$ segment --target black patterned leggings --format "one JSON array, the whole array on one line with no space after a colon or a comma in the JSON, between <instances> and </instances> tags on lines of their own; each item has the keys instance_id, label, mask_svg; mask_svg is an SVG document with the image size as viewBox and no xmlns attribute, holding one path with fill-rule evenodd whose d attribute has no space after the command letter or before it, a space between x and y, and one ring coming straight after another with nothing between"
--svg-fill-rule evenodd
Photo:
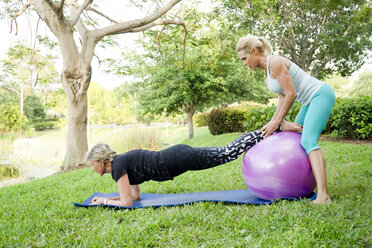
<instances>
[{"instance_id":1,"label":"black patterned leggings","mask_svg":"<svg viewBox=\"0 0 372 248\"><path fill-rule=\"evenodd\" d=\"M222 147L191 147L187 145L176 145L162 151L161 151L163 158L166 163L171 176L174 177L190 170L202 170L210 168L233 161L239 157L240 155L248 150L257 143L264 139L264 138L260 136L260 132L258 130L246 133L245 133L235 140L227 145Z\"/></svg>"}]
</instances>

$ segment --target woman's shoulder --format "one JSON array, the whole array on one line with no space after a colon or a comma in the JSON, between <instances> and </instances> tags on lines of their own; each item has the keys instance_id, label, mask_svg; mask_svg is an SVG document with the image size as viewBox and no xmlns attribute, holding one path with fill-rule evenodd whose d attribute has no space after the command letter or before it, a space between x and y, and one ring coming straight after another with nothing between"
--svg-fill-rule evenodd
<instances>
[{"instance_id":1,"label":"woman's shoulder","mask_svg":"<svg viewBox=\"0 0 372 248\"><path fill-rule=\"evenodd\" d=\"M120 160L127 159L134 156L138 155L142 150L140 149L136 149L128 151L127 152L116 155L114 160Z\"/></svg>"},{"instance_id":2,"label":"woman's shoulder","mask_svg":"<svg viewBox=\"0 0 372 248\"><path fill-rule=\"evenodd\" d=\"M288 69L290 66L291 62L288 58L278 55L272 55L271 57L270 55L269 65L271 69L278 69L283 67L283 65Z\"/></svg>"}]
</instances>

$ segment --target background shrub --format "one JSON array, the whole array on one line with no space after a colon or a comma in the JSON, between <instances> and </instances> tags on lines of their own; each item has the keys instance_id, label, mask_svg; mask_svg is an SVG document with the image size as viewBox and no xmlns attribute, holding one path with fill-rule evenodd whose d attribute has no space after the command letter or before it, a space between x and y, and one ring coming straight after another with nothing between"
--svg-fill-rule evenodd
<instances>
[{"instance_id":1,"label":"background shrub","mask_svg":"<svg viewBox=\"0 0 372 248\"><path fill-rule=\"evenodd\" d=\"M199 113L194 116L194 122L196 127L208 126L208 117L209 113L207 112L203 113Z\"/></svg>"},{"instance_id":2,"label":"background shrub","mask_svg":"<svg viewBox=\"0 0 372 248\"><path fill-rule=\"evenodd\" d=\"M366 96L361 95L357 98L343 99L337 99L331 116L329 125L329 129L334 136L340 136L357 139L372 139L372 95Z\"/></svg>"},{"instance_id":3,"label":"background shrub","mask_svg":"<svg viewBox=\"0 0 372 248\"><path fill-rule=\"evenodd\" d=\"M257 107L250 110L246 121L244 125L245 125L246 131L250 131L259 129L261 128L270 121L275 112L277 106L273 105L272 106L266 107ZM301 103L295 102L292 107L288 113L286 117L286 120L293 122L294 122L295 119L301 107Z\"/></svg>"},{"instance_id":4,"label":"background shrub","mask_svg":"<svg viewBox=\"0 0 372 248\"><path fill-rule=\"evenodd\" d=\"M56 122L54 121L38 121L40 122L35 122L33 125L35 129L35 130L39 131L47 129L52 129L56 127Z\"/></svg>"},{"instance_id":5,"label":"background shrub","mask_svg":"<svg viewBox=\"0 0 372 248\"><path fill-rule=\"evenodd\" d=\"M361 95L357 98L337 99L332 113L324 131L330 133L334 136L339 136L348 138L368 140L372 139L372 95ZM208 126L211 134L216 135L231 132L237 132L257 130L261 128L270 121L276 110L276 105L268 107L257 106L251 107L234 107L215 109L208 116ZM294 122L297 115L302 105L297 102L295 102L285 118L289 121Z\"/></svg>"},{"instance_id":6,"label":"background shrub","mask_svg":"<svg viewBox=\"0 0 372 248\"><path fill-rule=\"evenodd\" d=\"M244 110L237 109L231 108L218 108L220 109L215 109L211 111L207 118L208 126L209 130L212 135L217 135L225 133L234 132L244 132L245 130L244 124L246 120L248 115L248 111Z\"/></svg>"},{"instance_id":7,"label":"background shrub","mask_svg":"<svg viewBox=\"0 0 372 248\"><path fill-rule=\"evenodd\" d=\"M34 123L38 121L44 120L46 117L45 109L42 103L40 98L34 95L31 95L26 98L24 102L24 114L31 123Z\"/></svg>"},{"instance_id":8,"label":"background shrub","mask_svg":"<svg viewBox=\"0 0 372 248\"><path fill-rule=\"evenodd\" d=\"M275 111L276 107L274 106L269 106L271 107L261 108L255 108L250 111L245 122L244 126L246 130L247 131L251 131L256 130L261 128L270 121Z\"/></svg>"},{"instance_id":9,"label":"background shrub","mask_svg":"<svg viewBox=\"0 0 372 248\"><path fill-rule=\"evenodd\" d=\"M19 169L18 169L14 166L6 164L1 164L0 162L0 180L2 180L6 178L16 177L19 176Z\"/></svg>"},{"instance_id":10,"label":"background shrub","mask_svg":"<svg viewBox=\"0 0 372 248\"><path fill-rule=\"evenodd\" d=\"M0 104L0 133L13 132L19 132L26 131L31 128L30 127L26 117L23 115L21 113L18 105L10 104Z\"/></svg>"},{"instance_id":11,"label":"background shrub","mask_svg":"<svg viewBox=\"0 0 372 248\"><path fill-rule=\"evenodd\" d=\"M302 106L299 102L295 102L292 106L286 117L286 120L293 122L294 122L296 117Z\"/></svg>"}]
</instances>

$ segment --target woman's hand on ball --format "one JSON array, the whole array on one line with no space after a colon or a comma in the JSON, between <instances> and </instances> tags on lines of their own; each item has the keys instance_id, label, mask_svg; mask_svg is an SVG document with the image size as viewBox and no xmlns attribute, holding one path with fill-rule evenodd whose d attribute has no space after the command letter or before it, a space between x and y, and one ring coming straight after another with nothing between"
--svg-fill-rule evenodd
<instances>
[{"instance_id":1,"label":"woman's hand on ball","mask_svg":"<svg viewBox=\"0 0 372 248\"><path fill-rule=\"evenodd\" d=\"M279 123L275 121L271 120L271 121L264 126L264 127L259 130L261 132L262 132L261 136L265 138L269 136L275 131L278 129L280 122Z\"/></svg>"}]
</instances>

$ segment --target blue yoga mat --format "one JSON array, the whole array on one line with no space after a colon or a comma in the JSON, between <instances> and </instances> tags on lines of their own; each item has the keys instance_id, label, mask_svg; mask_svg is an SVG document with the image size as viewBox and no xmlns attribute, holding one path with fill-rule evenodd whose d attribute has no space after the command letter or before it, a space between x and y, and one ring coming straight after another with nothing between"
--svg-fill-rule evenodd
<instances>
[{"instance_id":1,"label":"blue yoga mat","mask_svg":"<svg viewBox=\"0 0 372 248\"><path fill-rule=\"evenodd\" d=\"M145 193L141 193L141 201L133 201L133 207L124 207L112 205L90 205L91 201L95 196L106 197L118 197L120 193L104 193L96 192L80 204L73 202L74 205L78 207L93 207L102 206L126 209L142 208L149 207L176 206L193 203L200 202L220 202L236 204L245 204L264 205L272 203L276 201L270 201L261 199L256 197L251 191L247 190L230 190L228 191L202 192L193 193L175 194L161 194ZM311 193L307 198L313 201L316 197L316 193ZM299 199L293 198L281 198L284 199L297 200Z\"/></svg>"}]
</instances>

